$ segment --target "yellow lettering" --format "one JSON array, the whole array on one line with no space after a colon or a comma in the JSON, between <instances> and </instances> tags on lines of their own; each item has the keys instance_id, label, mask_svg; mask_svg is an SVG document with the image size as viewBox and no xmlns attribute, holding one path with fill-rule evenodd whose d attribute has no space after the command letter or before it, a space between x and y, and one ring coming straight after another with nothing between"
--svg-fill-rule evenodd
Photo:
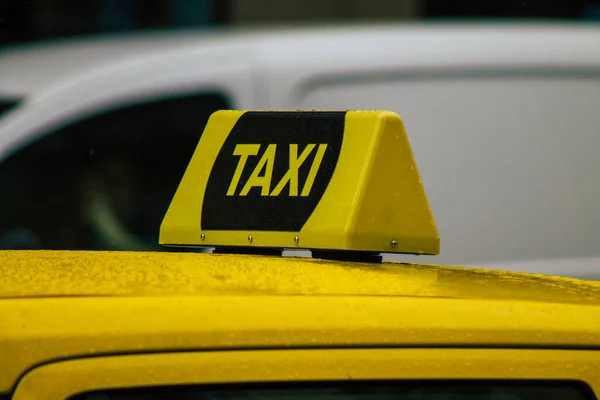
<instances>
[{"instance_id":1,"label":"yellow lettering","mask_svg":"<svg viewBox=\"0 0 600 400\"><path fill-rule=\"evenodd\" d=\"M252 187L261 187L261 196L268 196L270 189L274 162L276 149L276 144L270 144L265 151L253 172L252 173L246 184L240 193L240 196L246 196ZM265 171L263 176L259 175L264 167Z\"/></svg>"},{"instance_id":2,"label":"yellow lettering","mask_svg":"<svg viewBox=\"0 0 600 400\"><path fill-rule=\"evenodd\" d=\"M227 196L233 196L237 187L244 168L246 163L249 156L254 156L258 154L261 145L255 144L237 144L234 150L233 155L240 156L235 172L227 192Z\"/></svg>"},{"instance_id":3,"label":"yellow lettering","mask_svg":"<svg viewBox=\"0 0 600 400\"><path fill-rule=\"evenodd\" d=\"M315 147L315 144L308 144L299 157L297 156L298 152L298 144L290 144L289 149L289 169L271 193L270 196L278 196L289 181L289 196L298 196L298 171L301 166Z\"/></svg>"},{"instance_id":4,"label":"yellow lettering","mask_svg":"<svg viewBox=\"0 0 600 400\"><path fill-rule=\"evenodd\" d=\"M325 152L327 148L327 144L320 144L318 148L306 181L301 193L301 196L305 197L309 195L315 180L317 174L323 159Z\"/></svg>"}]
</instances>

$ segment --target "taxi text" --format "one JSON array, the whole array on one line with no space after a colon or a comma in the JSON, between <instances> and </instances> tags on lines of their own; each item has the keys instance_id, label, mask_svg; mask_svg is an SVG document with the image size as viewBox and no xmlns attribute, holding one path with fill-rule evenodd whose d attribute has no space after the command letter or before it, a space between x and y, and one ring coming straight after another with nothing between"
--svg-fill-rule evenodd
<instances>
[{"instance_id":1,"label":"taxi text","mask_svg":"<svg viewBox=\"0 0 600 400\"><path fill-rule=\"evenodd\" d=\"M327 144L308 144L298 157L298 144L289 144L289 168L271 192L273 170L277 148L277 144L268 144L259 161L247 181L237 195L246 196L253 187L261 188L260 196L279 196L289 182L289 196L298 196L298 170L316 148L316 152L306 180L299 195L305 197L309 195L327 149ZM257 156L261 148L261 144L237 144L233 153L234 156L239 156L238 163L227 192L227 196L234 196L239 185L241 177L249 157ZM264 174L260 174L264 168Z\"/></svg>"}]
</instances>

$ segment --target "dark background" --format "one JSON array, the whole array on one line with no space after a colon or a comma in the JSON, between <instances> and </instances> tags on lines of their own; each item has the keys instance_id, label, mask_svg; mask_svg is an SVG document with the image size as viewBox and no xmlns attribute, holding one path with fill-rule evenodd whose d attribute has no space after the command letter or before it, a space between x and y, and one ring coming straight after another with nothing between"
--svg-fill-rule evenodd
<instances>
[{"instance_id":1,"label":"dark background","mask_svg":"<svg viewBox=\"0 0 600 400\"><path fill-rule=\"evenodd\" d=\"M55 38L111 32L198 27L228 26L277 23L377 20L399 21L439 19L480 19L543 20L552 19L588 21L600 19L600 0L302 0L292 1L270 0L0 0L0 45Z\"/></svg>"}]
</instances>

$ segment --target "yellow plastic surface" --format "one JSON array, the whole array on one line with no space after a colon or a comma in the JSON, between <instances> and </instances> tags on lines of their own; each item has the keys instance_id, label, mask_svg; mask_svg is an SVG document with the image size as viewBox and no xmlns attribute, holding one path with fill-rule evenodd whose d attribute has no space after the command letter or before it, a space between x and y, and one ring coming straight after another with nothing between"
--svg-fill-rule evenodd
<instances>
[{"instance_id":1,"label":"yellow plastic surface","mask_svg":"<svg viewBox=\"0 0 600 400\"><path fill-rule=\"evenodd\" d=\"M27 374L19 384L14 395L14 400L63 400L74 394L95 390L130 388L159 385L212 384L224 383L347 380L450 379L520 379L543 380L575 380L587 383L597 396L600 392L600 355L598 351L556 350L534 350L430 349L346 349L340 350L249 351L161 354L88 359L62 362L39 367Z\"/></svg>"},{"instance_id":2,"label":"yellow plastic surface","mask_svg":"<svg viewBox=\"0 0 600 400\"><path fill-rule=\"evenodd\" d=\"M0 353L2 360L0 371L0 394L9 391L28 368L51 361L93 355L214 349L296 348L350 346L455 346L484 347L495 346L597 348L600 344L600 283L572 279L437 266L393 264L372 265L289 258L200 254L90 252L0 251Z\"/></svg>"},{"instance_id":3,"label":"yellow plastic surface","mask_svg":"<svg viewBox=\"0 0 600 400\"><path fill-rule=\"evenodd\" d=\"M402 121L397 114L387 111L349 111L346 115L341 149L335 170L322 198L300 231L294 232L236 230L224 231L202 229L201 212L208 180L214 163L225 141L239 119L247 111L219 111L212 115L161 226L159 242L164 245L185 246L212 246L216 245L348 250L426 254L439 254L439 236ZM223 180L231 180L233 187L245 187L231 176L222 176ZM253 209L248 208L246 213L254 213ZM272 192L277 192L274 182ZM278 195L285 195L285 190Z\"/></svg>"}]
</instances>

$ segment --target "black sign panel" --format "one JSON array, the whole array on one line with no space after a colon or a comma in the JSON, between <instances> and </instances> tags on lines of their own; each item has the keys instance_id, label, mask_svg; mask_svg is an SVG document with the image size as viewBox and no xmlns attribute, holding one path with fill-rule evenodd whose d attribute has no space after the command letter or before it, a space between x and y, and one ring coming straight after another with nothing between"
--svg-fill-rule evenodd
<instances>
[{"instance_id":1,"label":"black sign panel","mask_svg":"<svg viewBox=\"0 0 600 400\"><path fill-rule=\"evenodd\" d=\"M247 112L240 117L222 147L211 170L203 202L201 230L251 230L274 231L300 231L321 199L332 177L340 154L344 130L345 112Z\"/></svg>"}]
</instances>

